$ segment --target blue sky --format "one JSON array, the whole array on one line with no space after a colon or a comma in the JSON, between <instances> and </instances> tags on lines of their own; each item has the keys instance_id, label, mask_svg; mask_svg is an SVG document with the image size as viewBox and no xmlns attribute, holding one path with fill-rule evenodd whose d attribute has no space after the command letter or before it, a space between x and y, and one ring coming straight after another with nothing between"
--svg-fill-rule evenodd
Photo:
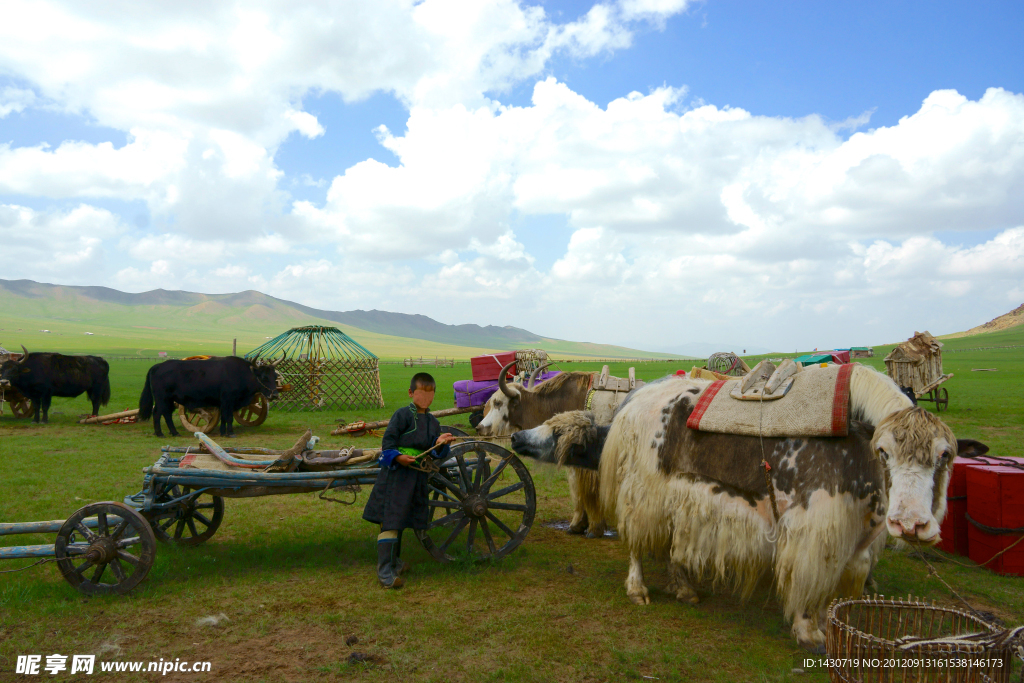
<instances>
[{"instance_id":1,"label":"blue sky","mask_svg":"<svg viewBox=\"0 0 1024 683\"><path fill-rule=\"evenodd\" d=\"M425 314L447 323L515 324L549 336L674 350L701 343L787 348L887 342L927 327L937 334L970 327L1013 308L1024 298L1024 205L1016 189L1024 184L1024 12L1018 3L789 3L665 0L544 3L383 0L372 5L340 0L293 8L282 1L219 6L214 11L158 5L129 18L111 5L15 3L0 33L0 239L22 238L0 255L0 277L110 286L135 292L158 287L217 292L251 288L325 309L375 308ZM774 325L779 315L807 321L805 325ZM622 325L599 324L610 312Z\"/></svg>"}]
</instances>

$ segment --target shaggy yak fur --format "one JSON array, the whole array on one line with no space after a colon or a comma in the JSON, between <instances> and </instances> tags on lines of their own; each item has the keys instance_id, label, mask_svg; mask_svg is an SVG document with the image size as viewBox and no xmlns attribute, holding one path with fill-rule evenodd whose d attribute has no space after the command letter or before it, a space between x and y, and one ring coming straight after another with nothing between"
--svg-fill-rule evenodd
<instances>
[{"instance_id":1,"label":"shaggy yak fur","mask_svg":"<svg viewBox=\"0 0 1024 683\"><path fill-rule=\"evenodd\" d=\"M938 540L951 461L956 454L979 455L988 449L977 441L957 441L947 426L926 410L915 407L888 377L867 367L856 366L851 379L851 425L846 438L763 438L764 457L769 462L780 518L776 521L765 479L760 438L700 432L685 426L699 396L711 382L677 377L664 378L635 391L618 411L610 427L601 429L586 412L559 414L540 427L513 435L513 448L521 454L571 466L600 469L602 512L617 528L631 555L626 594L639 605L650 602L640 559L648 555L670 562L670 591L680 600L695 603L699 600L690 580L707 579L748 597L764 574L771 574L798 643L813 651L823 651L824 637L819 625L829 601L838 596L858 596L885 543L884 531L911 543L932 544Z\"/></svg>"},{"instance_id":2,"label":"shaggy yak fur","mask_svg":"<svg viewBox=\"0 0 1024 683\"><path fill-rule=\"evenodd\" d=\"M500 392L493 394L485 406L485 417L476 427L477 433L483 436L506 436L518 431L537 427L556 414L584 408L593 373L585 372L563 372L531 389L516 385L507 387L518 396L513 399ZM569 528L571 534L586 534L586 538L599 538L604 535L607 525L600 510L599 495L599 474L596 470L582 469L570 466L565 469L574 512Z\"/></svg>"}]
</instances>

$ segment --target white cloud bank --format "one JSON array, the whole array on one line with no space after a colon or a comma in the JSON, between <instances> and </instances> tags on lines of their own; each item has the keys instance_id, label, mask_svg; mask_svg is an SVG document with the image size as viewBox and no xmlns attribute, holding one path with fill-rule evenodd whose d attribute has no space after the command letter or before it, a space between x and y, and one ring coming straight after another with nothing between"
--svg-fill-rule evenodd
<instances>
[{"instance_id":1,"label":"white cloud bank","mask_svg":"<svg viewBox=\"0 0 1024 683\"><path fill-rule=\"evenodd\" d=\"M543 73L556 53L583 59L620 50L687 7L681 0L632 0L598 4L574 22L557 24L539 7L505 2L333 2L301 8L274 2L210 7L154 5L136 15L100 5L15 2L0 29L0 71L16 75L19 84L0 91L0 113L27 115L42 105L84 115L129 134L123 147L66 140L53 147L0 145L0 219L4 236L43 225L55 239L29 241L0 257L5 276L144 289L160 286L223 291L253 288L327 309L376 308L426 313L446 322L513 324L552 336L662 349L709 338L783 348L884 342L927 328L937 333L971 326L1021 303L1024 266L1024 96L992 87L976 102L951 91L935 91L896 125L846 135L815 116L789 120L703 104L687 107L684 87L629 93L602 108ZM291 202L273 155L293 131L316 144L326 129L301 106L303 95L331 91L352 102L378 91L395 94L410 110L404 136L380 127L377 139L400 160L396 167L367 158L334 179L320 201ZM145 202L157 228L135 231L104 208L29 210L26 199L85 202L103 199ZM514 233L517 219L565 215L566 231L552 234L545 245ZM530 106L502 106L503 91L536 80ZM538 267L537 251L560 253L551 267ZM868 118L852 116L849 128L864 127Z\"/></svg>"}]
</instances>

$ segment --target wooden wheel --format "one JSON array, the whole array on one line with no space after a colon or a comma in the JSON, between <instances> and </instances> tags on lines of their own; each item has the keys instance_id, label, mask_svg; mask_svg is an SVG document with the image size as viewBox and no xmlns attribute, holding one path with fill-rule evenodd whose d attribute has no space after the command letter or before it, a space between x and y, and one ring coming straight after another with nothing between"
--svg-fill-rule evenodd
<instances>
[{"instance_id":1,"label":"wooden wheel","mask_svg":"<svg viewBox=\"0 0 1024 683\"><path fill-rule=\"evenodd\" d=\"M221 523L225 511L222 497L204 493L190 495L194 489L189 486L169 485L165 484L154 499L154 506L165 505L181 498L180 503L167 508L155 508L144 513L152 526L155 537L162 542L185 546L197 546L213 536Z\"/></svg>"},{"instance_id":2,"label":"wooden wheel","mask_svg":"<svg viewBox=\"0 0 1024 683\"><path fill-rule=\"evenodd\" d=\"M466 442L451 447L451 456L429 480L429 529L414 532L425 548L437 561L448 562L458 559L500 559L520 545L529 531L535 514L536 496L533 481L525 465L511 452L488 442Z\"/></svg>"},{"instance_id":3,"label":"wooden wheel","mask_svg":"<svg viewBox=\"0 0 1024 683\"><path fill-rule=\"evenodd\" d=\"M68 583L85 594L125 594L134 588L146 577L155 559L156 543L152 529L145 518L129 506L116 502L101 502L88 505L78 510L67 519L59 530L55 545L55 555L60 572ZM95 530L90 530L82 523L85 518L97 516L99 524Z\"/></svg>"},{"instance_id":4,"label":"wooden wheel","mask_svg":"<svg viewBox=\"0 0 1024 683\"><path fill-rule=\"evenodd\" d=\"M945 387L935 389L933 393L937 411L938 412L948 408L949 399L948 398L948 391Z\"/></svg>"},{"instance_id":5,"label":"wooden wheel","mask_svg":"<svg viewBox=\"0 0 1024 683\"><path fill-rule=\"evenodd\" d=\"M31 417L34 413L34 409L31 400L23 396L20 396L9 403L12 413L17 418L26 418Z\"/></svg>"},{"instance_id":6,"label":"wooden wheel","mask_svg":"<svg viewBox=\"0 0 1024 683\"><path fill-rule=\"evenodd\" d=\"M258 426L263 424L267 417L269 409L269 402L261 393L257 393L251 403L247 406L234 412L234 418L240 425L249 426Z\"/></svg>"},{"instance_id":7,"label":"wooden wheel","mask_svg":"<svg viewBox=\"0 0 1024 683\"><path fill-rule=\"evenodd\" d=\"M195 410L188 410L183 406L179 406L179 419L183 428L193 433L200 432L210 435L220 422L220 412L218 408L202 408Z\"/></svg>"}]
</instances>

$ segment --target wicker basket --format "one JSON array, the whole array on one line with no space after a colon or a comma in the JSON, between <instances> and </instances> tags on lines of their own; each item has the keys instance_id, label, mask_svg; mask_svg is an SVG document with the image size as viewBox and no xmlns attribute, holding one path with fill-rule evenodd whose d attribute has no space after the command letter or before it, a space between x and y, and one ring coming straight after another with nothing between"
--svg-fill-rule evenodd
<instances>
[{"instance_id":1,"label":"wicker basket","mask_svg":"<svg viewBox=\"0 0 1024 683\"><path fill-rule=\"evenodd\" d=\"M826 637L828 657L833 660L829 680L842 683L894 682L922 682L1005 683L1009 681L1012 667L1013 638L1020 630L1005 631L964 611L922 602L910 598L906 601L876 596L872 598L835 600L829 607Z\"/></svg>"}]
</instances>

